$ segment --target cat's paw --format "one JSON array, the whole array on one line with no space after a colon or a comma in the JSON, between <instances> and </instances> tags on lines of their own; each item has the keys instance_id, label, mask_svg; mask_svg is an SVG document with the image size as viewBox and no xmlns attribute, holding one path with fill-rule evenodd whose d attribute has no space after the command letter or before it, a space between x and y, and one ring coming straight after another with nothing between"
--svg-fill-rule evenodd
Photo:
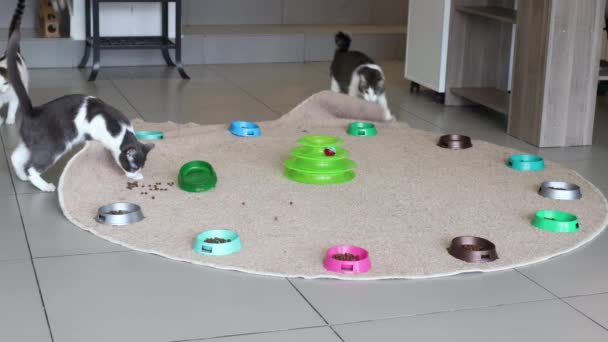
<instances>
[{"instance_id":1,"label":"cat's paw","mask_svg":"<svg viewBox=\"0 0 608 342\"><path fill-rule=\"evenodd\" d=\"M55 185L50 183L46 183L36 187L40 190L44 192L54 192L56 189Z\"/></svg>"},{"instance_id":2,"label":"cat's paw","mask_svg":"<svg viewBox=\"0 0 608 342\"><path fill-rule=\"evenodd\" d=\"M13 125L15 122L15 118L13 117L8 117L6 120L6 124L9 125ZM1 125L2 125L1 121L0 124Z\"/></svg>"}]
</instances>

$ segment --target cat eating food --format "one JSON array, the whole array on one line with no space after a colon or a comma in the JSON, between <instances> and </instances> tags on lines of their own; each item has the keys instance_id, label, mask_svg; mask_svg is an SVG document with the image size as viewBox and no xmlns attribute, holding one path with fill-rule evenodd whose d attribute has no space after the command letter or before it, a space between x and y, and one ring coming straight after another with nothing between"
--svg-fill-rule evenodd
<instances>
[{"instance_id":1,"label":"cat eating food","mask_svg":"<svg viewBox=\"0 0 608 342\"><path fill-rule=\"evenodd\" d=\"M41 191L54 192L56 187L42 179L41 175L75 145L88 140L98 141L111 152L113 158L127 177L137 180L143 179L141 172L145 164L148 154L153 148L154 144L144 144L138 141L128 118L119 111L95 97L82 95L68 95L34 108L19 71L20 29L25 0L18 0L12 22L6 57L8 78L21 106L23 117L20 133L21 140L11 156L11 161L18 178L23 181L29 181Z\"/></svg>"},{"instance_id":2,"label":"cat eating food","mask_svg":"<svg viewBox=\"0 0 608 342\"><path fill-rule=\"evenodd\" d=\"M340 31L335 35L336 49L333 61L330 68L331 80L331 90L335 92L342 93L361 98L369 102L378 104L383 108L384 114L383 120L390 120L393 118L387 103L385 92L385 79L382 69L369 57L362 52L350 50L352 38L344 32Z\"/></svg>"}]
</instances>

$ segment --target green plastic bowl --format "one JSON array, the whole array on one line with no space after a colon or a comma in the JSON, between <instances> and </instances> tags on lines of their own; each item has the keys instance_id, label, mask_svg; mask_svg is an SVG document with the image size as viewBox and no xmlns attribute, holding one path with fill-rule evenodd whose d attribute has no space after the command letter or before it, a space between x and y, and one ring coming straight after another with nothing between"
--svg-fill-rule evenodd
<instances>
[{"instance_id":1,"label":"green plastic bowl","mask_svg":"<svg viewBox=\"0 0 608 342\"><path fill-rule=\"evenodd\" d=\"M566 212L551 210L541 210L536 213L532 223L532 225L540 229L560 233L573 233L579 231L579 224L577 216Z\"/></svg>"},{"instance_id":2,"label":"green plastic bowl","mask_svg":"<svg viewBox=\"0 0 608 342\"><path fill-rule=\"evenodd\" d=\"M308 184L323 185L335 184L344 183L353 180L355 177L355 171L349 171L333 173L327 172L316 173L312 172L305 172L287 168L285 170L285 176L291 180L296 182Z\"/></svg>"},{"instance_id":3,"label":"green plastic bowl","mask_svg":"<svg viewBox=\"0 0 608 342\"><path fill-rule=\"evenodd\" d=\"M344 149L340 147L335 147L336 153L334 156L329 156L325 155L324 151L325 147L320 147L300 146L292 149L291 154L294 157L299 159L318 160L338 160L345 159L349 157L349 152Z\"/></svg>"},{"instance_id":4,"label":"green plastic bowl","mask_svg":"<svg viewBox=\"0 0 608 342\"><path fill-rule=\"evenodd\" d=\"M137 139L140 140L159 140L164 139L164 135L163 132L157 131L136 131L135 134Z\"/></svg>"},{"instance_id":5,"label":"green plastic bowl","mask_svg":"<svg viewBox=\"0 0 608 342\"><path fill-rule=\"evenodd\" d=\"M343 145L343 140L337 137L332 136L314 135L308 135L310 136L305 136L299 139L298 138L298 143L303 146L316 147L320 148L333 147L337 148L339 146Z\"/></svg>"},{"instance_id":6,"label":"green plastic bowl","mask_svg":"<svg viewBox=\"0 0 608 342\"><path fill-rule=\"evenodd\" d=\"M217 183L217 176L212 166L208 162L202 161L192 161L183 165L179 171L178 184L181 189L188 192L204 192L213 189Z\"/></svg>"},{"instance_id":7,"label":"green plastic bowl","mask_svg":"<svg viewBox=\"0 0 608 342\"><path fill-rule=\"evenodd\" d=\"M513 169L520 171L539 171L545 169L544 161L542 157L534 155L522 154L511 155L507 164L507 165Z\"/></svg>"},{"instance_id":8,"label":"green plastic bowl","mask_svg":"<svg viewBox=\"0 0 608 342\"><path fill-rule=\"evenodd\" d=\"M341 172L353 170L357 167L354 161L347 159L333 159L333 157L327 157L321 160L316 160L300 158L291 158L285 161L284 165L286 168L298 171L318 173L320 172L331 173Z\"/></svg>"},{"instance_id":9,"label":"green plastic bowl","mask_svg":"<svg viewBox=\"0 0 608 342\"><path fill-rule=\"evenodd\" d=\"M377 135L377 129L375 125L371 123L365 122L352 122L349 126L347 133L352 136L369 137Z\"/></svg>"}]
</instances>

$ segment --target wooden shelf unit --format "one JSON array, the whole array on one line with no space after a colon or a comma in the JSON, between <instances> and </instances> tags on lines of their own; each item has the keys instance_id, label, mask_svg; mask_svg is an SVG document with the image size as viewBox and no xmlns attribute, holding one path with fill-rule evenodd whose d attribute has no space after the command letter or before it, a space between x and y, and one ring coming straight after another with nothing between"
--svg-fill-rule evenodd
<instances>
[{"instance_id":1,"label":"wooden shelf unit","mask_svg":"<svg viewBox=\"0 0 608 342\"><path fill-rule=\"evenodd\" d=\"M468 14L496 20L507 23L516 24L516 17L517 13L516 10L508 8L493 6L488 7L476 6L456 6L456 10L460 12Z\"/></svg>"},{"instance_id":2,"label":"wooden shelf unit","mask_svg":"<svg viewBox=\"0 0 608 342\"><path fill-rule=\"evenodd\" d=\"M513 51L513 39L517 14L513 0L451 0L450 27L446 80L446 88L445 101L446 105L466 105L472 102L482 105L509 116L510 102L509 93Z\"/></svg>"},{"instance_id":3,"label":"wooden shelf unit","mask_svg":"<svg viewBox=\"0 0 608 342\"><path fill-rule=\"evenodd\" d=\"M451 90L454 94L473 102L484 106L501 113L508 115L509 111L509 105L510 97L509 93L492 87L466 87L464 88L452 88Z\"/></svg>"}]
</instances>

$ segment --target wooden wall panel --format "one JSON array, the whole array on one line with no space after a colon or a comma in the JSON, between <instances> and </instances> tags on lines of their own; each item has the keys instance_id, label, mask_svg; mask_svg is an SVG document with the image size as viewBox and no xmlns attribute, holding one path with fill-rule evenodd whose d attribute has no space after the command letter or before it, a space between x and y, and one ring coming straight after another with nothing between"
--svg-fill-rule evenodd
<instances>
[{"instance_id":1,"label":"wooden wall panel","mask_svg":"<svg viewBox=\"0 0 608 342\"><path fill-rule=\"evenodd\" d=\"M513 86L510 117L508 130L509 134L540 147L591 145L595 110L596 94L603 23L604 8L606 0L536 0L534 1L520 1L518 19Z\"/></svg>"},{"instance_id":2,"label":"wooden wall panel","mask_svg":"<svg viewBox=\"0 0 608 342\"><path fill-rule=\"evenodd\" d=\"M545 74L545 62L547 58L547 38L549 34L549 25L551 5L551 0L536 0L532 1L519 1L518 8L516 38L510 110L508 128L508 133L518 138L533 144L540 141L541 124L544 96Z\"/></svg>"}]
</instances>

